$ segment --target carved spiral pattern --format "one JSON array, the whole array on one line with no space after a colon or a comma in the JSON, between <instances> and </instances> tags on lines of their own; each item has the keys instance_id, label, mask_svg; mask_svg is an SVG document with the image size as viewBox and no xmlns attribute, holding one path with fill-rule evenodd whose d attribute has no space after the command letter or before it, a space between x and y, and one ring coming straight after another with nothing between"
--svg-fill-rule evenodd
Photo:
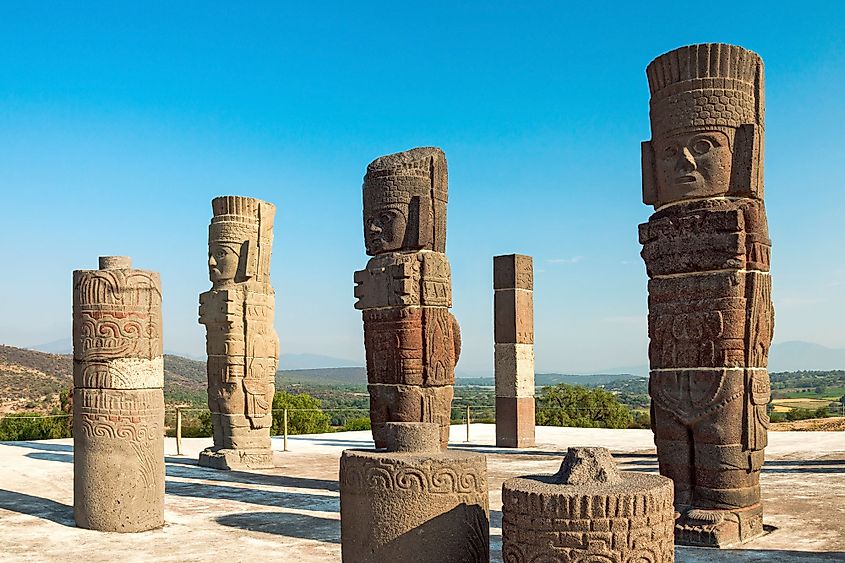
<instances>
[{"instance_id":1,"label":"carved spiral pattern","mask_svg":"<svg viewBox=\"0 0 845 563\"><path fill-rule=\"evenodd\" d=\"M486 494L487 488L486 477L475 467L467 465L458 468L452 467L441 467L429 465L424 467L409 467L402 464L383 460L367 460L366 465L359 460L351 458L343 461L342 483L345 487L358 490L368 488L372 489L402 491L416 491L435 494Z\"/></svg>"}]
</instances>

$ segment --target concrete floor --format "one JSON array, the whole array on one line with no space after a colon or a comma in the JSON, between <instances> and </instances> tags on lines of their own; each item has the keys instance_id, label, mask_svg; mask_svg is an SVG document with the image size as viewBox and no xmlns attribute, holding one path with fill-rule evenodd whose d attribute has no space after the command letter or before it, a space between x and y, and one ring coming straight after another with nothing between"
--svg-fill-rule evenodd
<instances>
[{"instance_id":1,"label":"concrete floor","mask_svg":"<svg viewBox=\"0 0 845 563\"><path fill-rule=\"evenodd\" d=\"M0 561L193 561L224 560L228 563L266 560L327 563L340 560L340 534L337 474L339 455L344 448L372 447L369 431L290 437L288 452L275 452L276 469L258 472L223 472L195 466L198 451L210 444L210 439L185 439L185 456L176 456L175 440L167 439L166 526L159 530L137 534L99 533L74 527L72 511L72 440L0 443ZM677 562L740 562L845 561L845 432L773 432L762 478L767 534L739 549L719 550L677 547ZM592 445L608 447L623 469L656 472L656 460L649 430L612 430L538 427L538 447L528 450L495 449L493 425L473 424L470 429L471 443L465 443L466 426L452 427L452 446L487 453L490 480L492 561L501 561L501 481L513 476L556 471L567 446ZM282 450L281 439L274 439L274 449Z\"/></svg>"}]
</instances>

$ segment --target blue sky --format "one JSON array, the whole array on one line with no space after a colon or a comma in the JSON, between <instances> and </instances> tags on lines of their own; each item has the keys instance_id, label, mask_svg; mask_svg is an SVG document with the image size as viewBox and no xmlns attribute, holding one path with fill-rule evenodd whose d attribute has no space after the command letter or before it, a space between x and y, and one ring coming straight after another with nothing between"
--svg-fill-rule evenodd
<instances>
[{"instance_id":1,"label":"blue sky","mask_svg":"<svg viewBox=\"0 0 845 563\"><path fill-rule=\"evenodd\" d=\"M640 199L639 142L649 138L646 66L657 55L684 44L717 40L746 46L764 57L767 83L766 198L773 245L773 276L777 321L774 341L801 340L845 348L845 266L841 220L845 204L841 130L845 120L845 4L803 2L800 10L771 3L694 5L674 2L647 9L631 2L594 8L562 2L280 3L138 3L0 4L0 181L5 207L0 229L6 247L0 343L32 345L70 336L71 270L96 267L97 255L129 254L137 267L160 271L163 279L166 349L201 356L205 332L196 321L198 293L209 288L205 261L211 197L225 194L252 195L278 205L272 276L277 295L277 324L283 352L323 354L362 361L361 316L353 309L352 272L366 265L361 228L361 180L367 164L379 155L431 144L445 149L451 177L447 252L453 267L455 313L462 325L465 344L459 371L481 372L492 368L492 255L518 252L535 256L536 364L540 371L594 371L646 363L646 278L637 243L637 225L650 215Z\"/></svg>"}]
</instances>

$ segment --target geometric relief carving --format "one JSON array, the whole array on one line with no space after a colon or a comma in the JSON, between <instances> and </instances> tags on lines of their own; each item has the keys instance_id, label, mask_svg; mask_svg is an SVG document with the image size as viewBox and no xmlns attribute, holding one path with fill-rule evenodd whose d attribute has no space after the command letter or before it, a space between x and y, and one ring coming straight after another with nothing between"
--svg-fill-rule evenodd
<instances>
[{"instance_id":1,"label":"geometric relief carving","mask_svg":"<svg viewBox=\"0 0 845 563\"><path fill-rule=\"evenodd\" d=\"M437 426L415 422L402 424L391 423L385 428L387 450L344 450L340 462L341 527L343 559L350 561L459 561L480 563L489 561L489 495L485 456L475 453L440 449Z\"/></svg>"},{"instance_id":2,"label":"geometric relief carving","mask_svg":"<svg viewBox=\"0 0 845 563\"><path fill-rule=\"evenodd\" d=\"M73 325L74 359L74 515L78 526L104 531L138 532L163 526L164 467L163 448L164 424L163 367L161 336L161 292L158 273L134 270L128 257L101 257L99 271L74 271L74 308Z\"/></svg>"},{"instance_id":3,"label":"geometric relief carving","mask_svg":"<svg viewBox=\"0 0 845 563\"><path fill-rule=\"evenodd\" d=\"M272 425L272 407L279 350L278 338L274 326L274 292L269 282L275 208L272 204L252 198L237 196L223 196L212 200L213 215L209 229L209 251L208 266L212 289L200 295L199 320L206 328L208 403L212 418L214 445L200 453L200 465L223 469L272 467L272 452L270 448L270 429Z\"/></svg>"},{"instance_id":4,"label":"geometric relief carving","mask_svg":"<svg viewBox=\"0 0 845 563\"><path fill-rule=\"evenodd\" d=\"M652 421L661 473L674 479L677 542L718 547L743 541L762 533L759 480L768 425L769 379L766 369L774 324L770 269L771 247L764 204L762 175L764 95L763 65L759 55L738 46L706 43L679 48L657 58L648 65L652 139L642 144L643 202L655 206L655 213L638 230L649 281L650 394L652 398Z\"/></svg>"},{"instance_id":5,"label":"geometric relief carving","mask_svg":"<svg viewBox=\"0 0 845 563\"><path fill-rule=\"evenodd\" d=\"M362 311L368 378L371 394L371 420L377 445L384 443L379 433L385 422L437 421L441 427L442 447L447 447L454 368L460 356L460 328L449 310L452 299L450 266L445 253L447 178L445 155L437 148L420 148L375 159L368 167L363 187L365 246L370 259L365 269L354 273L356 308ZM449 387L449 392L412 392L408 386L427 388ZM401 397L402 406L388 407L383 399L388 396Z\"/></svg>"}]
</instances>

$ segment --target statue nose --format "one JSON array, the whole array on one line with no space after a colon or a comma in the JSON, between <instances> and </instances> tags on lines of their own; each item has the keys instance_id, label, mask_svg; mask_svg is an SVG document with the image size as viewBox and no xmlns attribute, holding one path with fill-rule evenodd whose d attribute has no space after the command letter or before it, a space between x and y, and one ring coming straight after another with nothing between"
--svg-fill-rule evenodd
<instances>
[{"instance_id":1,"label":"statue nose","mask_svg":"<svg viewBox=\"0 0 845 563\"><path fill-rule=\"evenodd\" d=\"M375 222L371 222L369 226L369 231L374 233L378 233L382 230L379 225L378 226Z\"/></svg>"},{"instance_id":2,"label":"statue nose","mask_svg":"<svg viewBox=\"0 0 845 563\"><path fill-rule=\"evenodd\" d=\"M685 146L678 154L678 159L676 165L676 171L683 174L686 174L696 170L696 164L694 158L688 149Z\"/></svg>"},{"instance_id":3,"label":"statue nose","mask_svg":"<svg viewBox=\"0 0 845 563\"><path fill-rule=\"evenodd\" d=\"M208 262L208 266L210 267L214 267L218 264L217 263L213 256L209 256Z\"/></svg>"}]
</instances>

